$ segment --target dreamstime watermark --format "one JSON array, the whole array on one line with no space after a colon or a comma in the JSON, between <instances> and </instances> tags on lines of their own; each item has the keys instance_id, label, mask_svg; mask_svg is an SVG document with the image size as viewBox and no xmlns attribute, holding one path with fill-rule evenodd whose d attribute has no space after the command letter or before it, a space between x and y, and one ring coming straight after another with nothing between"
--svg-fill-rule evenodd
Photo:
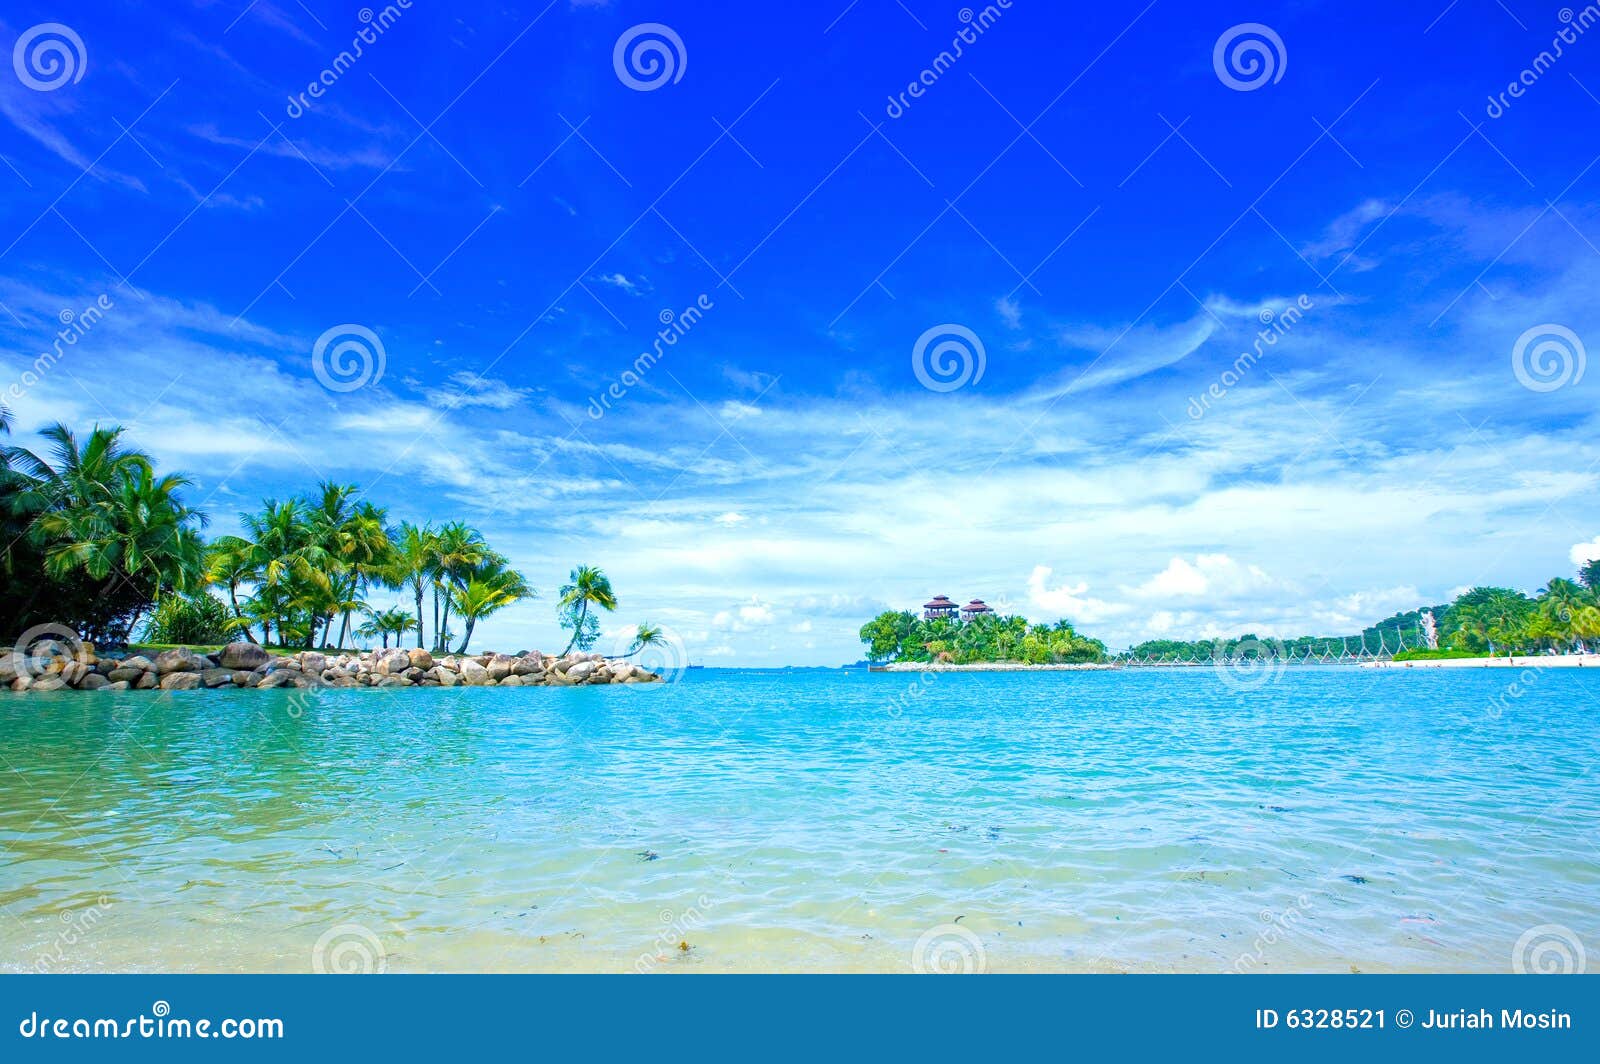
<instances>
[{"instance_id":1,"label":"dreamstime watermark","mask_svg":"<svg viewBox=\"0 0 1600 1064\"><path fill-rule=\"evenodd\" d=\"M1270 27L1260 23L1242 23L1229 28L1216 40L1212 58L1214 71L1223 84L1237 91L1254 91L1281 80L1287 68L1287 50L1280 36Z\"/></svg>"},{"instance_id":2,"label":"dreamstime watermark","mask_svg":"<svg viewBox=\"0 0 1600 1064\"><path fill-rule=\"evenodd\" d=\"M687 52L682 39L672 28L660 23L642 23L631 27L618 37L613 50L613 67L618 78L626 86L637 91L649 92L680 81L686 72Z\"/></svg>"},{"instance_id":3,"label":"dreamstime watermark","mask_svg":"<svg viewBox=\"0 0 1600 1064\"><path fill-rule=\"evenodd\" d=\"M1563 45L1574 45L1583 34L1600 20L1600 6L1591 4L1576 12L1570 7L1560 9L1557 17L1565 26L1556 32L1549 49L1543 50L1498 95L1491 95L1487 97L1486 113L1490 119L1497 119L1505 114L1516 100L1521 98L1564 54Z\"/></svg>"},{"instance_id":4,"label":"dreamstime watermark","mask_svg":"<svg viewBox=\"0 0 1600 1064\"><path fill-rule=\"evenodd\" d=\"M237 1017L188 1019L171 1017L171 1006L166 1000L156 1000L147 1012L130 1017L42 1017L34 1010L17 1025L21 1038L88 1039L120 1040L125 1039L281 1039L285 1036L282 1018Z\"/></svg>"},{"instance_id":5,"label":"dreamstime watermark","mask_svg":"<svg viewBox=\"0 0 1600 1064\"><path fill-rule=\"evenodd\" d=\"M947 322L928 329L918 338L911 352L912 367L917 380L929 391L947 393L981 381L986 367L986 352L982 341L970 328Z\"/></svg>"},{"instance_id":6,"label":"dreamstime watermark","mask_svg":"<svg viewBox=\"0 0 1600 1064\"><path fill-rule=\"evenodd\" d=\"M640 354L622 374L601 393L590 398L587 411L592 420L600 421L612 408L612 404L624 398L630 389L638 385L655 365L698 323L715 304L706 294L701 294L695 302L679 313L665 308L657 316L662 325L650 349Z\"/></svg>"},{"instance_id":7,"label":"dreamstime watermark","mask_svg":"<svg viewBox=\"0 0 1600 1064\"><path fill-rule=\"evenodd\" d=\"M1294 904L1276 913L1270 910L1263 910L1259 916L1265 927L1257 933L1249 949L1239 954L1234 963L1233 971L1242 974L1263 962L1267 950L1291 934L1306 912L1313 908L1310 900L1303 894L1294 899Z\"/></svg>"},{"instance_id":8,"label":"dreamstime watermark","mask_svg":"<svg viewBox=\"0 0 1600 1064\"><path fill-rule=\"evenodd\" d=\"M1530 391L1547 393L1580 383L1586 368L1586 351L1582 340L1568 327L1547 322L1530 328L1520 335L1514 345L1511 356L1512 368L1518 382Z\"/></svg>"},{"instance_id":9,"label":"dreamstime watermark","mask_svg":"<svg viewBox=\"0 0 1600 1064\"><path fill-rule=\"evenodd\" d=\"M947 923L928 929L917 940L911 953L911 967L917 974L984 974L987 970L987 957L981 939L973 932L955 923Z\"/></svg>"},{"instance_id":10,"label":"dreamstime watermark","mask_svg":"<svg viewBox=\"0 0 1600 1064\"><path fill-rule=\"evenodd\" d=\"M50 349L38 355L29 367L23 371L19 378L8 386L6 393L7 399L12 402L22 399L30 389L38 385L67 353L67 349L73 347L102 321L106 313L115 308L115 302L106 294L101 294L96 300L80 311L64 309L57 315L61 326L56 333Z\"/></svg>"},{"instance_id":11,"label":"dreamstime watermark","mask_svg":"<svg viewBox=\"0 0 1600 1064\"><path fill-rule=\"evenodd\" d=\"M33 26L20 36L13 49L13 69L22 84L37 91L50 92L81 81L87 71L87 50L81 38L72 28L60 23L44 23Z\"/></svg>"},{"instance_id":12,"label":"dreamstime watermark","mask_svg":"<svg viewBox=\"0 0 1600 1064\"><path fill-rule=\"evenodd\" d=\"M1587 961L1585 947L1578 935L1571 928L1557 924L1545 924L1533 927L1524 932L1514 945L1511 956L1512 970L1517 974L1582 974L1586 971Z\"/></svg>"},{"instance_id":13,"label":"dreamstime watermark","mask_svg":"<svg viewBox=\"0 0 1600 1064\"><path fill-rule=\"evenodd\" d=\"M1266 307L1257 313L1261 325L1251 346L1240 354L1201 395L1191 397L1186 411L1191 420L1201 420L1210 409L1213 403L1222 400L1278 342L1298 325L1305 313L1315 307L1314 302L1306 293L1278 313Z\"/></svg>"},{"instance_id":14,"label":"dreamstime watermark","mask_svg":"<svg viewBox=\"0 0 1600 1064\"><path fill-rule=\"evenodd\" d=\"M1227 640L1218 639L1213 648L1213 669L1225 685L1239 691L1257 690L1275 682L1287 667L1287 655L1285 645L1279 640L1262 640L1253 638L1239 641L1230 647Z\"/></svg>"},{"instance_id":15,"label":"dreamstime watermark","mask_svg":"<svg viewBox=\"0 0 1600 1064\"><path fill-rule=\"evenodd\" d=\"M939 673L931 668L924 668L905 690L890 699L887 714L892 718L899 718L913 705L924 698L939 677Z\"/></svg>"},{"instance_id":16,"label":"dreamstime watermark","mask_svg":"<svg viewBox=\"0 0 1600 1064\"><path fill-rule=\"evenodd\" d=\"M663 926L653 943L653 948L640 954L634 964L634 970L640 974L648 974L669 960L673 953L684 954L689 952L688 934L703 925L707 914L714 907L714 903L704 893L686 909L676 914L667 908L660 912L660 921Z\"/></svg>"},{"instance_id":17,"label":"dreamstime watermark","mask_svg":"<svg viewBox=\"0 0 1600 1064\"><path fill-rule=\"evenodd\" d=\"M964 45L972 45L999 20L1003 12L1011 9L1013 0L997 0L975 12L971 7L962 7L957 15L963 25L951 40L950 48L942 51L898 95L890 94L885 112L890 119L897 119L908 111L913 101L922 97L964 54Z\"/></svg>"},{"instance_id":18,"label":"dreamstime watermark","mask_svg":"<svg viewBox=\"0 0 1600 1064\"><path fill-rule=\"evenodd\" d=\"M312 109L314 100L320 100L354 65L364 54L365 46L374 45L413 5L414 0L395 0L375 12L370 6L361 8L357 16L363 27L357 30L349 49L342 51L309 83L304 91L289 96L285 112L290 119L297 119Z\"/></svg>"},{"instance_id":19,"label":"dreamstime watermark","mask_svg":"<svg viewBox=\"0 0 1600 1064\"><path fill-rule=\"evenodd\" d=\"M315 342L312 352L312 368L317 379L327 390L338 393L352 392L382 379L386 366L386 352L382 341L371 329L355 324L344 324L327 329Z\"/></svg>"},{"instance_id":20,"label":"dreamstime watermark","mask_svg":"<svg viewBox=\"0 0 1600 1064\"><path fill-rule=\"evenodd\" d=\"M312 970L318 974L381 974L387 970L387 953L380 938L368 928L359 924L348 923L334 926L322 934L313 947L311 954Z\"/></svg>"},{"instance_id":21,"label":"dreamstime watermark","mask_svg":"<svg viewBox=\"0 0 1600 1064\"><path fill-rule=\"evenodd\" d=\"M60 969L71 963L71 948L85 940L99 923L103 915L110 911L112 903L108 897L101 895L95 904L72 910L64 911L59 915L64 925L50 945L43 947L36 952L33 969L42 975Z\"/></svg>"}]
</instances>

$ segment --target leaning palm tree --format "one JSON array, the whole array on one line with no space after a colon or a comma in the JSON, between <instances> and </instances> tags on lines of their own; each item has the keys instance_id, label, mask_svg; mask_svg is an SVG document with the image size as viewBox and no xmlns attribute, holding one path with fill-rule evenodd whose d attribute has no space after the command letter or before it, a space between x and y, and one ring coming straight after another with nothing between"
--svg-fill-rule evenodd
<instances>
[{"instance_id":1,"label":"leaning palm tree","mask_svg":"<svg viewBox=\"0 0 1600 1064\"><path fill-rule=\"evenodd\" d=\"M462 642L455 653L464 654L479 620L521 599L534 597L536 593L521 574L507 567L504 558L491 553L475 568L465 584L453 592L452 596L465 625Z\"/></svg>"},{"instance_id":2,"label":"leaning palm tree","mask_svg":"<svg viewBox=\"0 0 1600 1064\"><path fill-rule=\"evenodd\" d=\"M667 642L663 628L644 622L637 626L630 650L620 657L630 658L653 646L661 645Z\"/></svg>"},{"instance_id":3,"label":"leaning palm tree","mask_svg":"<svg viewBox=\"0 0 1600 1064\"><path fill-rule=\"evenodd\" d=\"M593 635L586 630L590 617L590 606L612 612L618 603L609 581L601 569L582 564L570 572L570 583L560 589L559 607L563 627L570 627L573 635L562 655L569 653L574 646L585 640L592 642Z\"/></svg>"}]
</instances>

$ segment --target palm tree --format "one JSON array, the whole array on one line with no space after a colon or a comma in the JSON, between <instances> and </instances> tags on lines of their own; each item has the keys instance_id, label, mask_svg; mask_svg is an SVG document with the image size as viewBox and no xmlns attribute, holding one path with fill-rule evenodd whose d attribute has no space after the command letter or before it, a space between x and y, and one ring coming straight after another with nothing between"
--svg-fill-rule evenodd
<instances>
[{"instance_id":1,"label":"palm tree","mask_svg":"<svg viewBox=\"0 0 1600 1064\"><path fill-rule=\"evenodd\" d=\"M82 442L64 425L56 424L41 434L54 444L47 459L21 447L6 450L6 464L20 466L23 479L11 504L14 512L33 516L29 537L43 553L45 574L56 583L86 578L95 616L81 618L92 633L124 641L142 614L162 592L188 592L204 585L204 545L194 527L205 523L205 516L181 503L180 493L191 481L179 475L156 476L150 457L121 445L122 429L96 426Z\"/></svg>"},{"instance_id":2,"label":"palm tree","mask_svg":"<svg viewBox=\"0 0 1600 1064\"><path fill-rule=\"evenodd\" d=\"M419 526L403 520L394 541L394 550L388 565L384 568L382 578L388 586L412 591L415 603L415 624L417 648L423 648L424 636L421 622L425 587L430 578L438 551L438 537L430 526Z\"/></svg>"},{"instance_id":3,"label":"palm tree","mask_svg":"<svg viewBox=\"0 0 1600 1064\"><path fill-rule=\"evenodd\" d=\"M571 571L568 584L561 587L559 605L563 627L570 627L574 634L563 652L563 656L581 641L592 642L593 636L584 627L589 621L591 603L596 608L611 611L617 609L617 601L609 581L601 569L582 564Z\"/></svg>"},{"instance_id":4,"label":"palm tree","mask_svg":"<svg viewBox=\"0 0 1600 1064\"><path fill-rule=\"evenodd\" d=\"M466 583L452 592L455 604L465 622L465 630L456 654L464 654L472 636L477 621L521 599L535 597L536 593L521 574L508 568L504 558L491 552L472 571Z\"/></svg>"},{"instance_id":5,"label":"palm tree","mask_svg":"<svg viewBox=\"0 0 1600 1064\"><path fill-rule=\"evenodd\" d=\"M484 560L488 547L480 533L461 522L450 522L441 527L437 533L432 571L434 590L436 649L440 652L447 651L446 632L454 593L465 586L472 569ZM442 599L442 615L439 609Z\"/></svg>"},{"instance_id":6,"label":"palm tree","mask_svg":"<svg viewBox=\"0 0 1600 1064\"><path fill-rule=\"evenodd\" d=\"M256 641L239 602L238 591L243 583L254 579L257 569L257 562L254 544L240 536L222 536L210 546L207 569L207 579L213 584L226 587L237 625L251 643Z\"/></svg>"},{"instance_id":7,"label":"palm tree","mask_svg":"<svg viewBox=\"0 0 1600 1064\"><path fill-rule=\"evenodd\" d=\"M658 626L653 625L648 622L642 622L636 629L632 645L628 653L621 656L625 658L633 657L649 647L663 644L667 642L664 630Z\"/></svg>"},{"instance_id":8,"label":"palm tree","mask_svg":"<svg viewBox=\"0 0 1600 1064\"><path fill-rule=\"evenodd\" d=\"M418 628L418 620L398 606L381 612L368 611L369 620L356 629L356 634L365 638L381 637L383 648L387 649L389 645L388 639L392 633L396 638L396 646L400 646L400 638L404 632Z\"/></svg>"}]
</instances>

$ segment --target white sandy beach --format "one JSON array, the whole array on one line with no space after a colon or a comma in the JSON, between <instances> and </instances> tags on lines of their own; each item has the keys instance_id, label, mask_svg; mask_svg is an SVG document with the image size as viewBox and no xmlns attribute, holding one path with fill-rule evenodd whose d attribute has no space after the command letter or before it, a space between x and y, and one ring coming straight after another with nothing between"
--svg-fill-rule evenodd
<instances>
[{"instance_id":1,"label":"white sandy beach","mask_svg":"<svg viewBox=\"0 0 1600 1064\"><path fill-rule=\"evenodd\" d=\"M1510 668L1519 669L1600 667L1600 654L1569 654L1481 658L1471 658L1365 663L1362 668L1402 669L1407 668Z\"/></svg>"}]
</instances>

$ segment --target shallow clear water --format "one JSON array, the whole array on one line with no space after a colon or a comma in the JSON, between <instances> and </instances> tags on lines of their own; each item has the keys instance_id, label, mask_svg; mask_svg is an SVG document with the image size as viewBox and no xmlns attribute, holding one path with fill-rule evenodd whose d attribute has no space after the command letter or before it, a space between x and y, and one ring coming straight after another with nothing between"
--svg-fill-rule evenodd
<instances>
[{"instance_id":1,"label":"shallow clear water","mask_svg":"<svg viewBox=\"0 0 1600 1064\"><path fill-rule=\"evenodd\" d=\"M911 970L918 965L1022 970L1509 971L1524 931L1556 924L1600 952L1600 676L1582 672L1302 670L1241 691L1207 670L939 675L693 671L680 684L624 688L0 695L0 965L7 970L298 971L379 966L391 970Z\"/></svg>"}]
</instances>

